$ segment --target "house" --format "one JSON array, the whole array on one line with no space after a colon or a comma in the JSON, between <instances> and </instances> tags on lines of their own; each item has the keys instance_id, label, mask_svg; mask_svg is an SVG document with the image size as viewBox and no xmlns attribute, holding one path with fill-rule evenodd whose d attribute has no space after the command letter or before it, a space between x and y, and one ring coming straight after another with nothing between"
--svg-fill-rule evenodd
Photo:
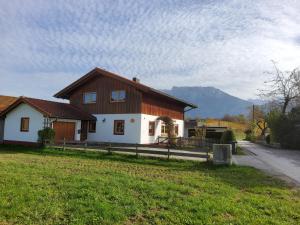
<instances>
[{"instance_id":1,"label":"house","mask_svg":"<svg viewBox=\"0 0 300 225\"><path fill-rule=\"evenodd\" d=\"M16 101L17 98L15 97L10 96L6 96L0 95L0 114L3 111L15 101ZM5 120L2 118L0 118L0 143L4 142L3 141L4 133L4 124Z\"/></svg>"},{"instance_id":2,"label":"house","mask_svg":"<svg viewBox=\"0 0 300 225\"><path fill-rule=\"evenodd\" d=\"M158 116L167 116L173 119L175 123L175 129L178 136L183 136L184 126L184 117L185 109L190 108L196 108L195 105L168 95L162 92L142 84L137 78L130 80L113 73L97 68L95 68L84 76L57 93L55 97L69 100L71 104L95 116L98 121L89 124L85 121L82 123L81 140L108 142L132 143L147 144L156 142L158 136L167 135L166 127L161 121L157 121Z\"/></svg>"},{"instance_id":3,"label":"house","mask_svg":"<svg viewBox=\"0 0 300 225\"><path fill-rule=\"evenodd\" d=\"M46 126L53 127L56 133L56 141L60 140L64 138L68 140L77 140L93 142L107 142L128 143L149 144L157 141L157 137L167 135L167 126L157 118L161 116L167 116L173 119L175 126L176 135L183 136L184 130L184 112L197 106L169 95L140 83L137 78L130 80L113 73L98 68L97 67L82 77L54 95L54 97L69 100L70 104L64 103L52 102L38 99L26 98L20 98L12 105L0 114L0 117L6 116L6 122L4 130L4 138L6 142L12 141L31 142L36 142L37 138L37 131Z\"/></svg>"},{"instance_id":4,"label":"house","mask_svg":"<svg viewBox=\"0 0 300 225\"><path fill-rule=\"evenodd\" d=\"M70 104L56 102L24 97L20 97L12 104L3 111L0 115L3 119L5 115L4 138L4 144L16 144L33 145L37 143L38 139L38 131L46 127L51 127L56 131L55 140L58 141L65 139L69 141L80 140L81 121L94 121L97 119L90 114L85 112Z\"/></svg>"}]
</instances>

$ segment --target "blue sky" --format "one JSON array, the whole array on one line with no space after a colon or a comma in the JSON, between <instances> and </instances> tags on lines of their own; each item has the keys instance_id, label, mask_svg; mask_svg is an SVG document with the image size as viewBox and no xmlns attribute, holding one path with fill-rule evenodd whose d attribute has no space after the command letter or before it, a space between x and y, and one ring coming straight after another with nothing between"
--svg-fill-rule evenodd
<instances>
[{"instance_id":1,"label":"blue sky","mask_svg":"<svg viewBox=\"0 0 300 225\"><path fill-rule=\"evenodd\" d=\"M262 87L265 76L264 71L272 70L271 60L277 61L280 68L287 70L300 66L300 1L292 0L249 1L245 0L206 1L168 0L136 1L64 0L25 0L0 0L0 94L20 96L21 95L50 99L53 94L97 66L120 74L128 78L136 76L144 83L159 89L165 89L174 86L214 86L239 97L247 99L256 97L257 89Z\"/></svg>"}]
</instances>

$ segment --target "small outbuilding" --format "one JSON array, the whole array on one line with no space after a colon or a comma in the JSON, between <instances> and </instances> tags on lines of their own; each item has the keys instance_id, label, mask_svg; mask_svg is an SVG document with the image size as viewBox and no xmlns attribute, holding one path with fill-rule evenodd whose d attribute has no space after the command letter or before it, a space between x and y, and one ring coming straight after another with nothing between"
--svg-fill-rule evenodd
<instances>
[{"instance_id":1,"label":"small outbuilding","mask_svg":"<svg viewBox=\"0 0 300 225\"><path fill-rule=\"evenodd\" d=\"M74 141L80 140L81 121L96 121L96 118L92 115L72 105L65 103L56 102L24 97L20 97L16 101L3 111L1 112L0 117L5 119L4 133L3 142L9 144L36 144L38 140L38 131L46 127L50 127L54 129L55 133L55 141L58 142L63 140Z\"/></svg>"},{"instance_id":2,"label":"small outbuilding","mask_svg":"<svg viewBox=\"0 0 300 225\"><path fill-rule=\"evenodd\" d=\"M205 125L202 121L194 120L186 120L185 123L185 129L184 136L187 137L192 137L201 136L206 138L215 139L221 139L221 137L224 131L225 131L229 128L228 127L222 126L209 126Z\"/></svg>"}]
</instances>

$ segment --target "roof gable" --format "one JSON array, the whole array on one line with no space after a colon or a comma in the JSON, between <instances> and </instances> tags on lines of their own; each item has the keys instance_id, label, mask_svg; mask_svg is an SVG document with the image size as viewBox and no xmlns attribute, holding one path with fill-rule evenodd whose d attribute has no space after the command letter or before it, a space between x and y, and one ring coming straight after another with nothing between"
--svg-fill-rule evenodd
<instances>
[{"instance_id":1,"label":"roof gable","mask_svg":"<svg viewBox=\"0 0 300 225\"><path fill-rule=\"evenodd\" d=\"M127 84L134 87L142 92L157 96L173 102L194 108L198 107L195 105L167 94L163 92L142 84L138 82L133 81L110 72L99 68L96 68L91 71L65 88L54 95L54 97L66 99L69 99L71 93L79 87L89 81L96 76L103 75L101 76L106 76L119 81Z\"/></svg>"},{"instance_id":2,"label":"roof gable","mask_svg":"<svg viewBox=\"0 0 300 225\"><path fill-rule=\"evenodd\" d=\"M6 96L0 95L0 114L3 111L9 106L14 103L17 99L16 97L8 96Z\"/></svg>"}]
</instances>

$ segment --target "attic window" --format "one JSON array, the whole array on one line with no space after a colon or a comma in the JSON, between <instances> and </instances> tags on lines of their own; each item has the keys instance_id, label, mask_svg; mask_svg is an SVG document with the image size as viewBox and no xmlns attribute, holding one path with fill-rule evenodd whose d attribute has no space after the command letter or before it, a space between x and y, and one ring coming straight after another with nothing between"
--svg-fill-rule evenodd
<instances>
[{"instance_id":1,"label":"attic window","mask_svg":"<svg viewBox=\"0 0 300 225\"><path fill-rule=\"evenodd\" d=\"M126 91L124 90L115 90L117 91L112 91L111 94L111 102L124 102L126 97Z\"/></svg>"},{"instance_id":2,"label":"attic window","mask_svg":"<svg viewBox=\"0 0 300 225\"><path fill-rule=\"evenodd\" d=\"M85 94L84 92L83 99L84 104L87 104L96 103L96 96L97 98L96 92L86 92Z\"/></svg>"}]
</instances>

